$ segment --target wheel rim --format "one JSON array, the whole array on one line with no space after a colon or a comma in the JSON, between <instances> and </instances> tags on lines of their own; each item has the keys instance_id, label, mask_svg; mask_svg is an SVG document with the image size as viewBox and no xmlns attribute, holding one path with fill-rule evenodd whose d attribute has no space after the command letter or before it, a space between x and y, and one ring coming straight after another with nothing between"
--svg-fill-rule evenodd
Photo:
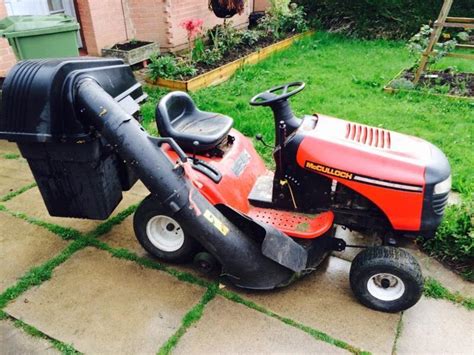
<instances>
[{"instance_id":1,"label":"wheel rim","mask_svg":"<svg viewBox=\"0 0 474 355\"><path fill-rule=\"evenodd\" d=\"M147 236L150 242L157 248L166 252L174 252L180 249L184 243L184 233L181 227L174 219L163 215L155 216L150 219L147 224L146 229Z\"/></svg>"},{"instance_id":2,"label":"wheel rim","mask_svg":"<svg viewBox=\"0 0 474 355\"><path fill-rule=\"evenodd\" d=\"M382 273L377 274L369 278L367 285L368 292L374 297L380 300L385 301L394 301L400 298L404 294L405 290L405 285L403 281L398 277L392 274Z\"/></svg>"}]
</instances>

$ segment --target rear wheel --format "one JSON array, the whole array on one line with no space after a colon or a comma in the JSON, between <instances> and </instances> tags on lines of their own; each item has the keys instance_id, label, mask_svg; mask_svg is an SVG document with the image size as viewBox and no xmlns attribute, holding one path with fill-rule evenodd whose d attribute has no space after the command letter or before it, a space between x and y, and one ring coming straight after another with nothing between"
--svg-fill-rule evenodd
<instances>
[{"instance_id":1,"label":"rear wheel","mask_svg":"<svg viewBox=\"0 0 474 355\"><path fill-rule=\"evenodd\" d=\"M185 232L179 222L170 215L169 212L164 210L159 202L152 196L148 196L139 206L136 211L134 217L134 230L137 239L146 251L162 260L179 263L186 262L192 259L195 254L198 250L198 243L189 235Z\"/></svg>"},{"instance_id":2,"label":"rear wheel","mask_svg":"<svg viewBox=\"0 0 474 355\"><path fill-rule=\"evenodd\" d=\"M355 296L360 302L370 308L381 311L388 312L397 312L405 310L416 304L422 295L423 287L423 280L419 264L413 256L404 250L393 247L383 246L378 247L371 247L359 253L353 261L350 272L350 284Z\"/></svg>"}]
</instances>

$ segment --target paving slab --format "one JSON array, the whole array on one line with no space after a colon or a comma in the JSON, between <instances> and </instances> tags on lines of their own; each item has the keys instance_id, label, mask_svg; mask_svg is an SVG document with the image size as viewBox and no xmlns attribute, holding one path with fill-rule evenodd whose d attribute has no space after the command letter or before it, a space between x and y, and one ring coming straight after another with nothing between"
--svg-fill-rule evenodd
<instances>
[{"instance_id":1,"label":"paving slab","mask_svg":"<svg viewBox=\"0 0 474 355\"><path fill-rule=\"evenodd\" d=\"M240 304L229 301L221 297L217 297L207 305L199 322L189 328L174 350L173 354L283 354L342 354L348 352L329 344L318 340L308 334Z\"/></svg>"},{"instance_id":2,"label":"paving slab","mask_svg":"<svg viewBox=\"0 0 474 355\"><path fill-rule=\"evenodd\" d=\"M14 143L3 140L1 140L0 143L0 155L12 153L15 154L20 154L19 150L16 144Z\"/></svg>"},{"instance_id":3,"label":"paving slab","mask_svg":"<svg viewBox=\"0 0 474 355\"><path fill-rule=\"evenodd\" d=\"M11 321L4 320L0 322L0 354L5 355L34 354L45 354L49 355L60 354L60 352L53 348L51 344L47 340L31 336L13 325Z\"/></svg>"},{"instance_id":4,"label":"paving slab","mask_svg":"<svg viewBox=\"0 0 474 355\"><path fill-rule=\"evenodd\" d=\"M410 354L443 354L472 355L474 352L474 311L469 311L462 307L445 301L426 298L422 298L415 306L404 312L402 323L402 329L401 334L397 342L396 351L397 355Z\"/></svg>"},{"instance_id":5,"label":"paving slab","mask_svg":"<svg viewBox=\"0 0 474 355\"><path fill-rule=\"evenodd\" d=\"M212 275L203 274L193 267L192 262L184 264L174 264L165 262L156 258L147 252L143 248L136 239L133 227L133 215L125 219L121 224L114 226L110 232L102 236L101 240L105 242L109 245L115 248L122 248L130 251L141 257L157 261L161 264L166 265L175 269L192 274L197 277L208 280L216 280L219 274L210 274Z\"/></svg>"},{"instance_id":6,"label":"paving slab","mask_svg":"<svg viewBox=\"0 0 474 355\"><path fill-rule=\"evenodd\" d=\"M136 263L112 257L109 253L92 248L87 248L78 252L54 271L52 279L33 289L26 292L6 307L7 313L39 329L44 333L54 338L73 345L78 350L85 353L100 354L109 353L132 354L154 354L160 347L180 326L182 317L199 301L205 290L199 287L182 282L163 272L142 267Z\"/></svg>"},{"instance_id":7,"label":"paving slab","mask_svg":"<svg viewBox=\"0 0 474 355\"><path fill-rule=\"evenodd\" d=\"M0 157L0 197L5 195L11 192L16 191L25 186L34 182L34 179L32 175L26 160L22 159L5 159Z\"/></svg>"},{"instance_id":8,"label":"paving slab","mask_svg":"<svg viewBox=\"0 0 474 355\"><path fill-rule=\"evenodd\" d=\"M11 210L22 212L31 217L34 217L38 219L65 227L69 227L85 233L93 230L104 221L90 220L74 218L70 218L54 217L50 216L41 196L39 189L36 187L30 190L29 190L9 201L5 203L5 206ZM128 207L133 204L138 203L148 194L146 189L141 183L137 183L131 190L123 193L123 199L113 212L111 216L114 216Z\"/></svg>"},{"instance_id":9,"label":"paving slab","mask_svg":"<svg viewBox=\"0 0 474 355\"><path fill-rule=\"evenodd\" d=\"M39 265L58 254L66 247L68 243L52 233L43 228L32 225L22 220L0 212L0 293L16 283L17 279L23 276L31 267Z\"/></svg>"},{"instance_id":10,"label":"paving slab","mask_svg":"<svg viewBox=\"0 0 474 355\"><path fill-rule=\"evenodd\" d=\"M386 354L391 352L400 315L380 312L369 309L358 303L349 287L349 275L350 263L335 257L330 257L326 263L317 271L285 288L268 292L241 292L243 296L265 307L282 316L287 317L324 332L333 337L347 342L352 345L375 354Z\"/></svg>"}]
</instances>

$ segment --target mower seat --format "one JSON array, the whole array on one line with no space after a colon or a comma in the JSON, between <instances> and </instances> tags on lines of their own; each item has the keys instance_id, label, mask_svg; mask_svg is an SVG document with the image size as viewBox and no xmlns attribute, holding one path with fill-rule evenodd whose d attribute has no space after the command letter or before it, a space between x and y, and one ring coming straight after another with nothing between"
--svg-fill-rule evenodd
<instances>
[{"instance_id":1,"label":"mower seat","mask_svg":"<svg viewBox=\"0 0 474 355\"><path fill-rule=\"evenodd\" d=\"M218 146L227 136L233 125L233 119L227 116L215 113L200 111L196 106L192 99L187 93L176 91L168 94L161 99L156 109L156 120L158 129L161 136L173 138L181 148L188 152L196 151L197 153L210 150ZM193 144L196 140L200 144L196 146Z\"/></svg>"}]
</instances>

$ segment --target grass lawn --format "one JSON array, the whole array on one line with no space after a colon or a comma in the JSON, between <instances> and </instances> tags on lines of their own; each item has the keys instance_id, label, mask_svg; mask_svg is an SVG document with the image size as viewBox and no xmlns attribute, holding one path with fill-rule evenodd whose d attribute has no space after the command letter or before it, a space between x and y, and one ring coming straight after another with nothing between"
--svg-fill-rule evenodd
<instances>
[{"instance_id":1,"label":"grass lawn","mask_svg":"<svg viewBox=\"0 0 474 355\"><path fill-rule=\"evenodd\" d=\"M273 140L273 121L270 109L249 107L248 101L253 95L278 84L301 80L307 83L307 89L292 99L293 110L299 115L317 112L422 137L438 146L447 154L453 170L454 188L468 197L474 190L474 106L474 102L462 101L416 93L390 95L382 91L382 87L402 69L413 63L403 42L385 41L363 41L345 38L325 33L318 33L313 38L309 38L257 65L246 67L227 83L197 92L192 95L202 109L224 113L234 118L236 128L249 137L261 132L269 143ZM150 100L143 107L146 128L155 134L154 111L157 100L167 91L149 88ZM260 145L258 149L269 163L271 153ZM462 69L474 72L474 63L462 63Z\"/></svg>"}]
</instances>

